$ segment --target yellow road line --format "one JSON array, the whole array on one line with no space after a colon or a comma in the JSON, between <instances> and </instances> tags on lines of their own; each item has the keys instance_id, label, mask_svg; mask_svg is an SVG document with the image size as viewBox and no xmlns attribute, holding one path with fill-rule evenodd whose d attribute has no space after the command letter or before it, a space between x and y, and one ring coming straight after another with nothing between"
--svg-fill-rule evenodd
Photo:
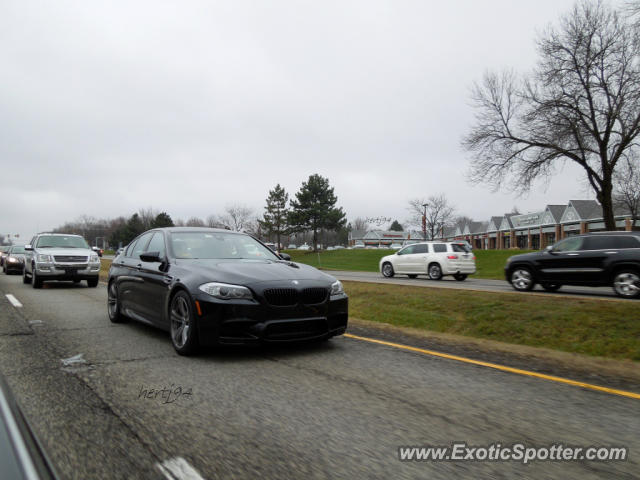
<instances>
[{"instance_id":1,"label":"yellow road line","mask_svg":"<svg viewBox=\"0 0 640 480\"><path fill-rule=\"evenodd\" d=\"M405 345L372 338L359 336L351 334L344 334L345 337L378 344L405 350L462 362L475 365L482 366L516 374L528 376L570 385L580 387L635 399L640 399L640 394L632 392L605 387L577 381L560 377L540 373L472 359L455 355Z\"/></svg>"}]
</instances>

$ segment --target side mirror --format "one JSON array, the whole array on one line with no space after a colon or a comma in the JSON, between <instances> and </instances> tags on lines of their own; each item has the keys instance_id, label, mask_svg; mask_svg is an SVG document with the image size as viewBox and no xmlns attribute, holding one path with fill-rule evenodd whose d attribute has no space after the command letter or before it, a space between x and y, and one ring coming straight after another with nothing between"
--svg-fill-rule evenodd
<instances>
[{"instance_id":1,"label":"side mirror","mask_svg":"<svg viewBox=\"0 0 640 480\"><path fill-rule=\"evenodd\" d=\"M553 247L552 245L545 247L545 252L552 253L553 253Z\"/></svg>"},{"instance_id":2,"label":"side mirror","mask_svg":"<svg viewBox=\"0 0 640 480\"><path fill-rule=\"evenodd\" d=\"M145 262L162 262L163 260L160 255L160 251L154 251L150 252L145 252L141 254L140 255L140 259Z\"/></svg>"},{"instance_id":3,"label":"side mirror","mask_svg":"<svg viewBox=\"0 0 640 480\"><path fill-rule=\"evenodd\" d=\"M24 251L33 251L32 245L25 245L24 249L26 250Z\"/></svg>"},{"instance_id":4,"label":"side mirror","mask_svg":"<svg viewBox=\"0 0 640 480\"><path fill-rule=\"evenodd\" d=\"M291 261L291 256L289 254L285 253L280 253L279 255L282 259L287 261Z\"/></svg>"}]
</instances>

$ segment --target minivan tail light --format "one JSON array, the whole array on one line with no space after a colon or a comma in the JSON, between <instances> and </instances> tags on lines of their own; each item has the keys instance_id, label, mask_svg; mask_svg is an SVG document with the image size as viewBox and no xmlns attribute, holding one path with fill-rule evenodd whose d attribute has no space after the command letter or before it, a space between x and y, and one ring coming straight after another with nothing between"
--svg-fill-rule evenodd
<instances>
[{"instance_id":1,"label":"minivan tail light","mask_svg":"<svg viewBox=\"0 0 640 480\"><path fill-rule=\"evenodd\" d=\"M448 255L447 258L450 259L458 259L458 255Z\"/></svg>"}]
</instances>

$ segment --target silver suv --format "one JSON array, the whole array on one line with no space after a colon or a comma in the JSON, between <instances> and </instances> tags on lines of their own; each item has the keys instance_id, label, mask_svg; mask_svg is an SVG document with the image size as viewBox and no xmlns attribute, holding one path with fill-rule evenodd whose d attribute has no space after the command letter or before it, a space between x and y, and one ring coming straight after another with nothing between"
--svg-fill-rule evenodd
<instances>
[{"instance_id":1,"label":"silver suv","mask_svg":"<svg viewBox=\"0 0 640 480\"><path fill-rule=\"evenodd\" d=\"M47 233L40 233L33 237L30 244L25 246L25 266L23 272L23 283L27 284L31 283L34 288L41 288L44 281L55 280L72 281L76 284L85 279L89 287L97 287L101 265L99 256L91 249L83 237L78 235Z\"/></svg>"}]
</instances>

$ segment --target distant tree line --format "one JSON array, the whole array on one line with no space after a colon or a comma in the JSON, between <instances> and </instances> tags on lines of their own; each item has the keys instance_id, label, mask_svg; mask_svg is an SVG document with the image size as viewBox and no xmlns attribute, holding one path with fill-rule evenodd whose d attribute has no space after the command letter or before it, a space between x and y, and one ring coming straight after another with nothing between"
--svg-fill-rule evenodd
<instances>
[{"instance_id":1,"label":"distant tree line","mask_svg":"<svg viewBox=\"0 0 640 480\"><path fill-rule=\"evenodd\" d=\"M246 232L264 240L276 241L281 246L285 239L311 241L314 249L319 244L337 243L346 244L348 237L345 214L341 207L336 207L337 197L329 184L329 180L317 174L310 176L291 200L285 189L278 184L268 195L263 215L259 218L255 218L253 209L241 204L228 204L221 215L210 215L204 220L195 216L184 220L178 219L174 221L166 211L157 211L151 208L142 209L128 217L122 216L110 219L100 219L84 215L53 230L58 233L72 233L81 235L93 245L118 247L127 244L142 232L153 228L177 226L210 227Z\"/></svg>"}]
</instances>

